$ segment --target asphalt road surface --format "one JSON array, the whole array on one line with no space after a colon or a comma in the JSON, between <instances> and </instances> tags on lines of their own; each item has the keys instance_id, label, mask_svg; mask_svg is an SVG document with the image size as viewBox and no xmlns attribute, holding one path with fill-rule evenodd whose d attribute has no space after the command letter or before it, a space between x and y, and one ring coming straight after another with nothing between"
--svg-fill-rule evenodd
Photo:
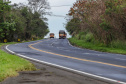
<instances>
[{"instance_id":1,"label":"asphalt road surface","mask_svg":"<svg viewBox=\"0 0 126 84\"><path fill-rule=\"evenodd\" d=\"M18 54L24 55L28 57L43 61L53 64L54 64L69 68L73 70L77 70L77 71L89 73L94 75L111 79L123 82L126 82L126 55L114 54L109 53L101 52L85 49L83 49L71 46L69 43L67 39L44 39L42 40L29 42L25 43L21 43L8 46L8 49Z\"/></svg>"}]
</instances>

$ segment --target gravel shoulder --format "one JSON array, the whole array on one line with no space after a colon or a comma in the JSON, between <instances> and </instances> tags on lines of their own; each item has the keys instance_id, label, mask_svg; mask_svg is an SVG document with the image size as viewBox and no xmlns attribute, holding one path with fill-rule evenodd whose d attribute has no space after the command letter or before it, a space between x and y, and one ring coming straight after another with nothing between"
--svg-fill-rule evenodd
<instances>
[{"instance_id":1,"label":"gravel shoulder","mask_svg":"<svg viewBox=\"0 0 126 84\"><path fill-rule=\"evenodd\" d=\"M15 77L12 77L8 78L4 81L0 83L1 84L109 84L111 83L106 83L106 82L90 78L91 77L88 77L80 75L67 71L63 70L53 67L49 66L39 63L31 61L36 67L39 70L37 71L31 71L23 72L19 72L19 76Z\"/></svg>"}]
</instances>

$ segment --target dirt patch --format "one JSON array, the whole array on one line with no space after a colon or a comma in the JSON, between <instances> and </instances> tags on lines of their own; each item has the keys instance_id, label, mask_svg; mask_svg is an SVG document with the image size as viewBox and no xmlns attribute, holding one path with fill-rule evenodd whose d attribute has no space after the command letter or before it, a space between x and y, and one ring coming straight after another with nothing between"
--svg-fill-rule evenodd
<instances>
[{"instance_id":1,"label":"dirt patch","mask_svg":"<svg viewBox=\"0 0 126 84\"><path fill-rule=\"evenodd\" d=\"M111 83L107 83L103 81L98 80L83 76L73 73L66 71L53 67L38 63L31 61L39 70L38 71L34 71L20 72L19 75L20 76L8 78L4 81L0 83L1 84L109 84Z\"/></svg>"}]
</instances>

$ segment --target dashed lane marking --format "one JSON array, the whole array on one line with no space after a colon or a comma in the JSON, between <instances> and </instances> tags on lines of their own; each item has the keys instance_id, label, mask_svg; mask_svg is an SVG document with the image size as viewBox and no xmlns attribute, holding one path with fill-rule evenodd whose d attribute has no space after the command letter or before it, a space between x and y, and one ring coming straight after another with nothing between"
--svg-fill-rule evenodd
<instances>
[{"instance_id":1,"label":"dashed lane marking","mask_svg":"<svg viewBox=\"0 0 126 84\"><path fill-rule=\"evenodd\" d=\"M126 82L124 82L117 80L112 79L100 76L99 76L85 72L77 70L70 68L59 65L47 62L39 60L25 56L25 55L18 54L13 51L12 51L8 48L9 46L8 44L6 47L6 50L14 54L24 58L38 62L42 63L53 66L58 67L62 69L73 71L81 74L87 75L93 77L102 79L108 81L114 82L120 84L126 84ZM41 42L42 42L42 41L41 40ZM29 44L29 46L30 46L30 45Z\"/></svg>"},{"instance_id":2,"label":"dashed lane marking","mask_svg":"<svg viewBox=\"0 0 126 84\"><path fill-rule=\"evenodd\" d=\"M84 59L73 57L65 55L55 53L41 50L34 47L32 46L34 45L42 42L44 41L42 41L32 44L28 45L29 47L35 50L46 53L59 56L68 58L73 59L79 60L82 61L90 62L102 64L116 67L122 68L126 68L126 66L124 66L113 64L107 63L96 61Z\"/></svg>"}]
</instances>

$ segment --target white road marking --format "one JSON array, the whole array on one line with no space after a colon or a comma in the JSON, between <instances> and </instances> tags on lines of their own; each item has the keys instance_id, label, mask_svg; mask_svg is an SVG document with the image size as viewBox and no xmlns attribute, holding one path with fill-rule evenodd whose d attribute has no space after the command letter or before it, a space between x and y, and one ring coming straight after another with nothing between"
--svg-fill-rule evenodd
<instances>
[{"instance_id":1,"label":"white road marking","mask_svg":"<svg viewBox=\"0 0 126 84\"><path fill-rule=\"evenodd\" d=\"M85 72L77 70L70 68L62 66L55 64L43 61L36 59L25 56L20 54L16 54L16 53L8 49L9 45L7 45L6 47L6 51L7 50L12 53L21 57L31 60L42 63L53 66L57 67L68 70L76 72L82 74L94 77L106 80L107 81L109 81L121 84L126 84L126 82L122 82L117 80L112 79L100 76L99 76Z\"/></svg>"},{"instance_id":2,"label":"white road marking","mask_svg":"<svg viewBox=\"0 0 126 84\"><path fill-rule=\"evenodd\" d=\"M14 54L16 53L8 49L9 44L8 46L7 44L6 48L10 53Z\"/></svg>"},{"instance_id":3,"label":"white road marking","mask_svg":"<svg viewBox=\"0 0 126 84\"><path fill-rule=\"evenodd\" d=\"M84 53L82 54L86 54L93 55L102 56L102 54L98 54L92 53Z\"/></svg>"},{"instance_id":4,"label":"white road marking","mask_svg":"<svg viewBox=\"0 0 126 84\"><path fill-rule=\"evenodd\" d=\"M115 59L126 61L126 59L117 58Z\"/></svg>"},{"instance_id":5,"label":"white road marking","mask_svg":"<svg viewBox=\"0 0 126 84\"><path fill-rule=\"evenodd\" d=\"M53 48L53 43L51 45Z\"/></svg>"},{"instance_id":6,"label":"white road marking","mask_svg":"<svg viewBox=\"0 0 126 84\"><path fill-rule=\"evenodd\" d=\"M102 76L104 74L98 74L96 75Z\"/></svg>"},{"instance_id":7,"label":"white road marking","mask_svg":"<svg viewBox=\"0 0 126 84\"><path fill-rule=\"evenodd\" d=\"M72 45L69 41L68 39L68 43L71 47L82 50L83 48L76 47ZM95 52L100 52L98 51L88 49L85 50L87 50Z\"/></svg>"},{"instance_id":8,"label":"white road marking","mask_svg":"<svg viewBox=\"0 0 126 84\"><path fill-rule=\"evenodd\" d=\"M70 44L69 40L68 43L71 47L78 49L80 49L82 48L78 48Z\"/></svg>"},{"instance_id":9,"label":"white road marking","mask_svg":"<svg viewBox=\"0 0 126 84\"><path fill-rule=\"evenodd\" d=\"M92 54L90 53L82 53L85 54Z\"/></svg>"}]
</instances>

